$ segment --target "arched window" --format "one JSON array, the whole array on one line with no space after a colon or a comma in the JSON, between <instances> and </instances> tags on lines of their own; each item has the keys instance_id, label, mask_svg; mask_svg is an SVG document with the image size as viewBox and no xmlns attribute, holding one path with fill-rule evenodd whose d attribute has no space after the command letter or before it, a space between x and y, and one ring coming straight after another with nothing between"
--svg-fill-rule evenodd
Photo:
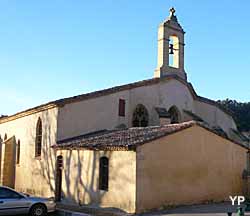
<instances>
[{"instance_id":1,"label":"arched window","mask_svg":"<svg viewBox=\"0 0 250 216\"><path fill-rule=\"evenodd\" d=\"M170 114L171 118L171 124L178 123L180 122L180 113L177 107L176 106L172 106L169 110L168 113Z\"/></svg>"},{"instance_id":2,"label":"arched window","mask_svg":"<svg viewBox=\"0 0 250 216\"><path fill-rule=\"evenodd\" d=\"M169 37L169 65L170 67L179 68L179 40L177 36L173 35Z\"/></svg>"},{"instance_id":3,"label":"arched window","mask_svg":"<svg viewBox=\"0 0 250 216\"><path fill-rule=\"evenodd\" d=\"M102 190L108 191L109 174L109 159L106 157L102 157L100 158L99 171L99 189Z\"/></svg>"},{"instance_id":4,"label":"arched window","mask_svg":"<svg viewBox=\"0 0 250 216\"><path fill-rule=\"evenodd\" d=\"M20 164L20 140L18 140L16 144L16 164Z\"/></svg>"},{"instance_id":5,"label":"arched window","mask_svg":"<svg viewBox=\"0 0 250 216\"><path fill-rule=\"evenodd\" d=\"M41 156L42 142L42 122L40 118L39 118L37 122L36 129L36 133L35 148L35 157L39 157Z\"/></svg>"},{"instance_id":6,"label":"arched window","mask_svg":"<svg viewBox=\"0 0 250 216\"><path fill-rule=\"evenodd\" d=\"M146 127L148 126L148 122L149 118L148 112L145 106L141 104L137 105L135 110L133 114L133 122L132 120L133 127Z\"/></svg>"}]
</instances>

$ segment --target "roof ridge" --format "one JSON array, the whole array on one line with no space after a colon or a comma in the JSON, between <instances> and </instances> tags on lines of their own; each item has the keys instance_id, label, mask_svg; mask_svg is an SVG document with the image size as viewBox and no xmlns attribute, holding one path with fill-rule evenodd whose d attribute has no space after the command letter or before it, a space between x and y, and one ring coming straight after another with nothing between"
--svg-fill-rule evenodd
<instances>
[{"instance_id":1,"label":"roof ridge","mask_svg":"<svg viewBox=\"0 0 250 216\"><path fill-rule=\"evenodd\" d=\"M104 89L86 93L70 97L60 99L49 102L17 113L0 119L0 124L3 123L19 118L39 112L50 109L56 107L60 107L65 105L66 104L72 103L80 101L94 98L102 96L111 94L115 92L129 90L135 88L137 88L143 86L156 84L162 81L173 79L177 80L186 85L192 95L194 100L202 101L202 102L211 104L216 106L227 114L233 118L231 113L215 101L198 95L197 94L194 89L191 83L190 83L176 75L170 75L160 78L155 78L147 79L130 83L116 86Z\"/></svg>"}]
</instances>

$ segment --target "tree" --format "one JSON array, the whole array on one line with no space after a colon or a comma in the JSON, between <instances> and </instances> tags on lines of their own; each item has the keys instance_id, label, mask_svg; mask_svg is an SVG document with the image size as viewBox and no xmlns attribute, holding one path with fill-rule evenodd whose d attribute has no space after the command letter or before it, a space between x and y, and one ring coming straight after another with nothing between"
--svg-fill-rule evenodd
<instances>
[{"instance_id":1,"label":"tree","mask_svg":"<svg viewBox=\"0 0 250 216\"><path fill-rule=\"evenodd\" d=\"M235 120L239 131L244 132L250 131L250 102L242 103L243 102L238 102L235 100L228 99L224 100L221 100L217 101L217 102L230 111L231 111L233 116Z\"/></svg>"}]
</instances>

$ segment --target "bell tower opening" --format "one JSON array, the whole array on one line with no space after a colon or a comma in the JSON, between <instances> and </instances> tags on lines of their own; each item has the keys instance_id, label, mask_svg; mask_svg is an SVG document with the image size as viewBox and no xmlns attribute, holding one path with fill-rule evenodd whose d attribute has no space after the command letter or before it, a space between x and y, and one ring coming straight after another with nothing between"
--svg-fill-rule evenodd
<instances>
[{"instance_id":1,"label":"bell tower opening","mask_svg":"<svg viewBox=\"0 0 250 216\"><path fill-rule=\"evenodd\" d=\"M173 35L169 37L169 65L170 67L179 68L179 40L177 36Z\"/></svg>"},{"instance_id":2,"label":"bell tower opening","mask_svg":"<svg viewBox=\"0 0 250 216\"><path fill-rule=\"evenodd\" d=\"M184 36L185 32L179 23L176 15L175 14L175 8L170 8L170 14L167 20L166 20L159 26L158 33L158 56L157 67L155 71L154 77L163 77L173 75L177 76L181 78L186 81L187 78L184 67Z\"/></svg>"}]
</instances>

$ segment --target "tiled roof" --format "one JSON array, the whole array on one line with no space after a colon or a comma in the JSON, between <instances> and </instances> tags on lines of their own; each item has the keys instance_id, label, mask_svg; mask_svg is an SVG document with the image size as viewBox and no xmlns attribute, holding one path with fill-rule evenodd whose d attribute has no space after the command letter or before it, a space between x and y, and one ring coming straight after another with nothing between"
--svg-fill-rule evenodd
<instances>
[{"instance_id":1,"label":"tiled roof","mask_svg":"<svg viewBox=\"0 0 250 216\"><path fill-rule=\"evenodd\" d=\"M179 77L175 75L168 75L168 76L161 78L154 78L137 82L132 83L114 87L102 90L71 97L57 100L32 108L29 109L0 119L0 124L6 122L10 121L29 115L49 109L60 106L64 106L66 104L72 103L76 102L90 99L107 95L122 91L128 90L144 86L147 86L159 83L163 81L172 80L170 79L175 79L187 86L194 99L206 103L216 106L222 110L229 115L232 116L232 113L219 104L214 101L197 95L191 83L186 82L186 81Z\"/></svg>"},{"instance_id":2,"label":"tiled roof","mask_svg":"<svg viewBox=\"0 0 250 216\"><path fill-rule=\"evenodd\" d=\"M185 113L191 117L192 119L192 120L201 122L205 122L201 117L196 114L195 114L191 111L183 109L184 113Z\"/></svg>"},{"instance_id":3,"label":"tiled roof","mask_svg":"<svg viewBox=\"0 0 250 216\"><path fill-rule=\"evenodd\" d=\"M193 121L186 122L177 124L172 124L161 126L153 126L142 128L133 128L122 130L116 130L107 132L103 134L85 138L87 137L82 136L77 139L71 138L71 140L64 140L58 141L56 145L53 146L53 148L60 149L78 149L101 150L135 150L137 146L171 134L178 132L196 125L200 126L210 131L243 147L248 148L240 143L236 143L236 142L225 137L209 128L202 123Z\"/></svg>"}]
</instances>

